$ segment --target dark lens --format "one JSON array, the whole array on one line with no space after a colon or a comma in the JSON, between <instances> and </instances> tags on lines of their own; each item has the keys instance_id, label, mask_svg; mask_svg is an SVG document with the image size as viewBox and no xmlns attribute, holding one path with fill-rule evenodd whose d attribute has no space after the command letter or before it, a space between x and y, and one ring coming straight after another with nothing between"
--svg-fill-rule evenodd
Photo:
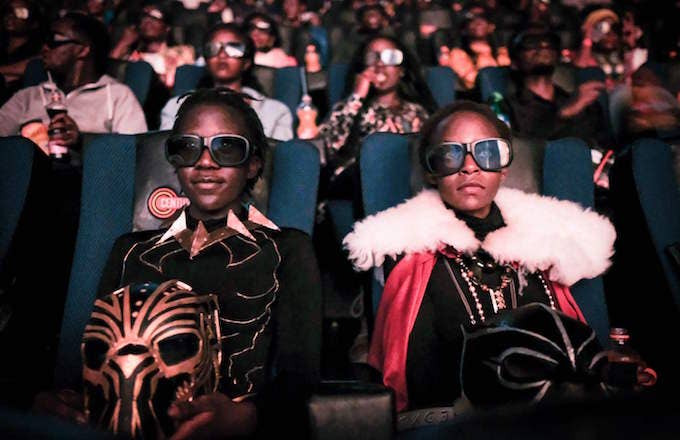
<instances>
[{"instance_id":1,"label":"dark lens","mask_svg":"<svg viewBox=\"0 0 680 440\"><path fill-rule=\"evenodd\" d=\"M501 169L509 164L510 155L509 150L509 144L501 140L484 140L474 145L473 157L480 168L487 171L496 171Z\"/></svg>"},{"instance_id":2,"label":"dark lens","mask_svg":"<svg viewBox=\"0 0 680 440\"><path fill-rule=\"evenodd\" d=\"M209 42L204 45L203 52L205 57L210 58L217 56L222 46L221 43L217 42Z\"/></svg>"},{"instance_id":3,"label":"dark lens","mask_svg":"<svg viewBox=\"0 0 680 440\"><path fill-rule=\"evenodd\" d=\"M459 171L463 164L465 156L465 150L463 146L459 144L443 144L432 147L427 157L427 164L433 174L440 176L444 176L453 174Z\"/></svg>"},{"instance_id":4,"label":"dark lens","mask_svg":"<svg viewBox=\"0 0 680 440\"><path fill-rule=\"evenodd\" d=\"M216 136L211 142L211 149L214 161L222 166L234 166L239 165L245 162L248 156L248 143L244 138L229 136Z\"/></svg>"},{"instance_id":5,"label":"dark lens","mask_svg":"<svg viewBox=\"0 0 680 440\"><path fill-rule=\"evenodd\" d=\"M200 157L202 149L202 140L196 137L192 137L183 135L171 136L166 142L166 158L174 167L184 167L194 165Z\"/></svg>"},{"instance_id":6,"label":"dark lens","mask_svg":"<svg viewBox=\"0 0 680 440\"><path fill-rule=\"evenodd\" d=\"M158 350L164 362L169 366L175 365L196 355L198 352L200 345L200 341L196 334L190 333L184 333L171 336L158 342Z\"/></svg>"}]
</instances>

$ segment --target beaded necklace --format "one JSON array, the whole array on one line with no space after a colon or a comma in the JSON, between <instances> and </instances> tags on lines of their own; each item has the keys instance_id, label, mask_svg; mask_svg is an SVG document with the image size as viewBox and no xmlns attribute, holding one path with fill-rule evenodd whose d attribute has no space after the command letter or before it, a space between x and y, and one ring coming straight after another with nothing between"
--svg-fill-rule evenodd
<instances>
[{"instance_id":1,"label":"beaded necklace","mask_svg":"<svg viewBox=\"0 0 680 440\"><path fill-rule=\"evenodd\" d=\"M509 289L512 309L517 308L517 298L513 274L514 270L511 265L502 265L503 271L500 278L500 283L496 286L491 286L481 281L481 271L472 269L467 265L460 253L452 259L459 268L461 276L467 285L469 291L475 303L475 306L480 322L484 322L486 318L482 304L479 298L479 290L489 295L492 305L494 314L507 308L507 304L504 290ZM444 257L444 262L448 272L457 290L469 317L471 325L475 325L477 321L467 300L454 274L448 259ZM546 294L551 308L555 310L555 303L550 286L541 273L537 272L537 276ZM473 256L469 258L472 263L483 270L495 270L499 265L494 262L482 262L477 257Z\"/></svg>"}]
</instances>

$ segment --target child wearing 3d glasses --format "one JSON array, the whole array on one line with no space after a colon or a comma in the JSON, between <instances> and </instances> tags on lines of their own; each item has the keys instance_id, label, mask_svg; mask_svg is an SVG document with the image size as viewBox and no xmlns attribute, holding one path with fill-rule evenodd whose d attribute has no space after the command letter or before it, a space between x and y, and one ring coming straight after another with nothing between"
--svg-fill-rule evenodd
<instances>
[{"instance_id":1,"label":"child wearing 3d glasses","mask_svg":"<svg viewBox=\"0 0 680 440\"><path fill-rule=\"evenodd\" d=\"M167 229L126 233L115 242L99 285L99 297L105 297L121 287L146 283L160 284L173 279L188 285L199 295L215 295L219 308L219 342L222 353L216 392L191 397L190 384L167 395L158 391L145 402L122 402L119 412L131 406L140 408L128 433L136 438L146 431L145 423L158 424L164 428L163 436L174 439L197 438L221 438L259 435L270 439L273 432L289 432L297 437L305 422L302 411L306 391L320 378L321 304L320 280L311 241L304 233L291 229L281 229L247 202L249 192L261 174L268 145L258 117L242 95L227 89L201 89L188 97L181 106L165 147L167 160L176 168L180 184L190 203ZM45 393L35 402L38 409L82 422L89 413L91 423L106 429L116 425L93 405L110 397L105 388L98 399L86 399L84 409L81 395L74 392ZM141 350L140 346L108 348L102 352L112 359ZM146 406L153 407L153 411L141 411ZM155 415L147 421L143 417L151 413ZM123 398L138 399L128 393ZM109 335L121 331L112 328ZM98 326L109 325L104 319ZM160 382L150 390L160 389ZM89 361L86 349L85 362Z\"/></svg>"},{"instance_id":2,"label":"child wearing 3d glasses","mask_svg":"<svg viewBox=\"0 0 680 440\"><path fill-rule=\"evenodd\" d=\"M460 101L438 111L423 126L418 153L429 188L401 204L357 223L344 242L356 269L383 268L385 285L377 314L368 357L369 364L382 373L383 382L395 390L398 411L432 407L466 407L460 376L465 335L486 325L498 316L537 302L571 321L573 326L588 329L583 315L568 287L581 279L597 277L609 267L615 236L614 228L607 219L568 201L560 201L507 188L500 188L513 158L510 130L486 106L468 101Z\"/></svg>"}]
</instances>

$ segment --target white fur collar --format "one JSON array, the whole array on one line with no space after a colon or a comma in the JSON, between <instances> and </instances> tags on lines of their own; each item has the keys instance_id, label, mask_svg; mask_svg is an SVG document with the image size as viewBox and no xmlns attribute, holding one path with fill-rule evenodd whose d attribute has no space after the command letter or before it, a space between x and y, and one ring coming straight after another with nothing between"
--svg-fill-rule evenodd
<instances>
[{"instance_id":1,"label":"white fur collar","mask_svg":"<svg viewBox=\"0 0 680 440\"><path fill-rule=\"evenodd\" d=\"M506 188L501 188L495 199L507 226L492 232L480 243L466 224L444 205L437 191L425 190L401 204L369 217L355 224L353 232L347 235L343 242L357 270L365 270L382 265L387 255L393 258L402 253L433 252L445 245L454 246L459 252L472 253L481 247L501 263L517 262L527 271L549 270L550 279L568 286L584 278L593 278L603 273L609 266L616 234L613 226L606 218L590 210L585 210L575 203Z\"/></svg>"}]
</instances>

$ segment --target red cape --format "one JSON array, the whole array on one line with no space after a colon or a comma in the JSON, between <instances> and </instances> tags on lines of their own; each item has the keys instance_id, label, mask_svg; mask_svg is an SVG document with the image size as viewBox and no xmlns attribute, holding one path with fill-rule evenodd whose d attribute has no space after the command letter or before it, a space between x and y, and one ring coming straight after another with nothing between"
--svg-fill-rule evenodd
<instances>
[{"instance_id":1,"label":"red cape","mask_svg":"<svg viewBox=\"0 0 680 440\"><path fill-rule=\"evenodd\" d=\"M408 408L408 396L406 380L406 365L409 336L412 330L432 271L436 260L436 253L425 252L406 255L394 268L387 279L378 310L368 358L369 364L382 372L384 384L395 391L397 410L402 411ZM552 286L560 311L575 319L586 322L568 287L552 282Z\"/></svg>"}]
</instances>

